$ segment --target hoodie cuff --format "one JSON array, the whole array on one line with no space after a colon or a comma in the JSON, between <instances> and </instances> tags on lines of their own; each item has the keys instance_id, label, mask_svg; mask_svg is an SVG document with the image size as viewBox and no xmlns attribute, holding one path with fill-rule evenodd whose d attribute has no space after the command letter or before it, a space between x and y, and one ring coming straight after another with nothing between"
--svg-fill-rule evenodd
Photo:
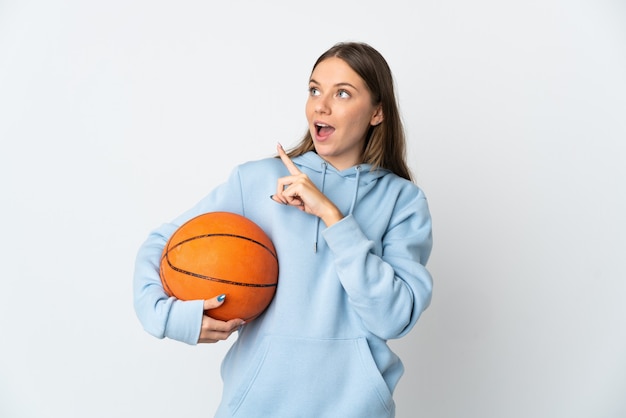
<instances>
[{"instance_id":1,"label":"hoodie cuff","mask_svg":"<svg viewBox=\"0 0 626 418\"><path fill-rule=\"evenodd\" d=\"M189 301L175 300L171 307L168 318L165 330L165 336L172 339L184 342L191 345L196 345L200 335L204 302L203 300L193 300Z\"/></svg>"},{"instance_id":2,"label":"hoodie cuff","mask_svg":"<svg viewBox=\"0 0 626 418\"><path fill-rule=\"evenodd\" d=\"M322 231L322 235L332 252L340 252L342 249L354 247L356 243L369 240L364 234L355 219L352 215L348 215L341 220L330 227Z\"/></svg>"}]
</instances>

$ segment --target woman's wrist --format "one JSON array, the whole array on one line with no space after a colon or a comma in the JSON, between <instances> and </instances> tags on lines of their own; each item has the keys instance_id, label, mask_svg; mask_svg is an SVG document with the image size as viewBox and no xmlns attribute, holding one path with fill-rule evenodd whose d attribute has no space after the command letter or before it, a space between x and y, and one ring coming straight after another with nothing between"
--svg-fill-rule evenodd
<instances>
[{"instance_id":1,"label":"woman's wrist","mask_svg":"<svg viewBox=\"0 0 626 418\"><path fill-rule=\"evenodd\" d=\"M321 218L324 223L325 223L326 227L329 227L343 219L344 215L341 212L336 206L332 205Z\"/></svg>"}]
</instances>

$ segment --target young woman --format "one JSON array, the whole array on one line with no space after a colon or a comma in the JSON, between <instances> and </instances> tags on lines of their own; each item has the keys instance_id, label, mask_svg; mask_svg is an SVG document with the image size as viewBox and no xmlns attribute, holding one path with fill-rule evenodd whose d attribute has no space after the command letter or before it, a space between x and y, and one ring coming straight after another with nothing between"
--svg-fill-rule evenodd
<instances>
[{"instance_id":1,"label":"young woman","mask_svg":"<svg viewBox=\"0 0 626 418\"><path fill-rule=\"evenodd\" d=\"M233 171L230 178L185 214L153 231L138 253L134 282L134 301L136 312L145 329L154 336L172 338L189 344L218 342L238 330L238 337L222 363L223 395L216 417L343 417L394 417L395 409L392 393L404 370L401 361L390 349L385 341L407 335L431 300L432 279L425 267L432 247L430 215L424 193L413 183L405 161L405 140L394 93L392 75L384 58L371 46L361 43L338 43L317 59L310 77L306 114L309 130L300 143L287 154L279 144L277 157L242 164ZM280 265L279 283L272 303L261 316L247 324L237 318L224 322L211 318L210 310L228 302L228 295L217 295L211 300L183 301L165 295L158 274L161 251L169 238L182 223L200 214L214 211L227 211L244 215L262 227L275 244Z\"/></svg>"}]
</instances>

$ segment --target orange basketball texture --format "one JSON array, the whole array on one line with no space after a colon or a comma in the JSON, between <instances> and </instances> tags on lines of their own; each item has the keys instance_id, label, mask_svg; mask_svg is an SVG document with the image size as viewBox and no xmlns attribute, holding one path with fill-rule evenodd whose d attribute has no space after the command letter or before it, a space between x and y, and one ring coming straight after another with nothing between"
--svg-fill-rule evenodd
<instances>
[{"instance_id":1,"label":"orange basketball texture","mask_svg":"<svg viewBox=\"0 0 626 418\"><path fill-rule=\"evenodd\" d=\"M160 266L161 281L167 294L182 300L210 299L221 294L226 294L226 300L221 306L207 312L209 316L221 320L228 320L238 318L249 321L257 317L270 303L275 293L278 279L278 261L275 249L270 239L260 227L250 220L240 215L228 212L212 212L195 217L179 227L171 237L163 251Z\"/></svg>"}]
</instances>

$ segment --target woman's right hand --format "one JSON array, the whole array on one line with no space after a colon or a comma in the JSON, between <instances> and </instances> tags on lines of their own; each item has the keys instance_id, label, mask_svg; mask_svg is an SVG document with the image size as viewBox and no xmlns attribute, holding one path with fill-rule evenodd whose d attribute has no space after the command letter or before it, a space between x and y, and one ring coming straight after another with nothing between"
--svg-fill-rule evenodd
<instances>
[{"instance_id":1,"label":"woman's right hand","mask_svg":"<svg viewBox=\"0 0 626 418\"><path fill-rule=\"evenodd\" d=\"M224 301L223 295L210 299L204 301L204 314L202 320L200 335L197 343L215 343L221 340L225 340L235 331L245 323L242 319L234 319L227 321L223 321L215 319L207 315L207 310L214 309L222 305Z\"/></svg>"}]
</instances>

